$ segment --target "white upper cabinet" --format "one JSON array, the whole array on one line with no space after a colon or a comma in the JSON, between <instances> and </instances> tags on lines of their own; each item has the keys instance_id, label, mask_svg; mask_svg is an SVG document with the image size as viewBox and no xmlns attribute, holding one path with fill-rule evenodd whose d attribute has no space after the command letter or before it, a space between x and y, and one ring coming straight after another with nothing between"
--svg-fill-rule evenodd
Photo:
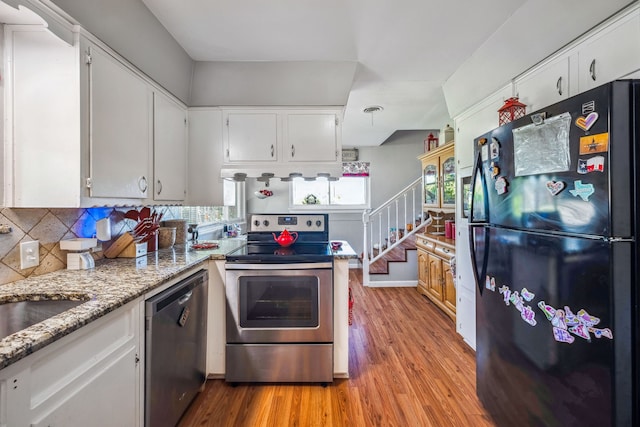
<instances>
[{"instance_id":1,"label":"white upper cabinet","mask_svg":"<svg viewBox=\"0 0 640 427\"><path fill-rule=\"evenodd\" d=\"M295 171L310 177L322 172L334 175L341 174L341 118L342 111L341 107L317 108L300 107L284 109L271 107L261 109L242 107L222 107L224 159L222 176L231 177L237 172L246 173L251 177L259 177L263 173L274 173L279 177Z\"/></svg>"},{"instance_id":2,"label":"white upper cabinet","mask_svg":"<svg viewBox=\"0 0 640 427\"><path fill-rule=\"evenodd\" d=\"M153 124L153 142L154 173L153 188L153 199L159 201L181 201L185 199L186 187L187 125L186 110L163 94L155 91L154 95Z\"/></svg>"},{"instance_id":3,"label":"white upper cabinet","mask_svg":"<svg viewBox=\"0 0 640 427\"><path fill-rule=\"evenodd\" d=\"M230 181L224 181L220 176L220 171L223 161L223 128L222 111L217 108L189 108L188 113L188 139L189 143L188 154L188 165L187 172L188 180L186 204L193 206L220 206L225 205L225 184L229 185Z\"/></svg>"},{"instance_id":4,"label":"white upper cabinet","mask_svg":"<svg viewBox=\"0 0 640 427\"><path fill-rule=\"evenodd\" d=\"M225 146L225 161L229 163L256 162L276 162L278 158L278 116L277 112L255 111L236 111L232 112L224 111L225 130L224 134Z\"/></svg>"},{"instance_id":5,"label":"white upper cabinet","mask_svg":"<svg viewBox=\"0 0 640 427\"><path fill-rule=\"evenodd\" d=\"M527 105L527 113L532 112L549 105L560 101L570 96L569 80L569 56L564 56L540 67L537 68L517 79L515 83L515 90L519 98L519 101Z\"/></svg>"},{"instance_id":6,"label":"white upper cabinet","mask_svg":"<svg viewBox=\"0 0 640 427\"><path fill-rule=\"evenodd\" d=\"M4 205L10 207L81 207L122 204L131 205L184 200L186 181L186 108L163 94L161 90L118 55L80 28L71 46L43 27L36 25L5 25L6 107L6 122L4 168ZM154 107L158 118L154 123Z\"/></svg>"},{"instance_id":7,"label":"white upper cabinet","mask_svg":"<svg viewBox=\"0 0 640 427\"><path fill-rule=\"evenodd\" d=\"M512 96L512 86L508 85L485 99L484 101L478 104L455 119L456 132L455 157L458 171L474 166L475 158L473 157L474 151L473 142L475 138L497 127L498 127L498 109L503 105L505 100Z\"/></svg>"},{"instance_id":8,"label":"white upper cabinet","mask_svg":"<svg viewBox=\"0 0 640 427\"><path fill-rule=\"evenodd\" d=\"M605 83L625 76L640 69L640 11L636 7L633 12L609 23L580 45L578 54L579 58L579 91L582 92Z\"/></svg>"},{"instance_id":9,"label":"white upper cabinet","mask_svg":"<svg viewBox=\"0 0 640 427\"><path fill-rule=\"evenodd\" d=\"M91 197L146 198L151 178L148 164L151 140L151 106L152 92L149 86L108 53L89 42L81 43L84 63L88 70L89 130L89 143L90 165L89 173Z\"/></svg>"},{"instance_id":10,"label":"white upper cabinet","mask_svg":"<svg viewBox=\"0 0 640 427\"><path fill-rule=\"evenodd\" d=\"M285 134L284 143L285 158L290 161L303 161L307 162L324 161L332 162L340 159L341 153L338 149L338 140L337 135L339 122L337 114L326 114L318 113L312 114L306 113L290 112L285 114L284 119Z\"/></svg>"}]
</instances>

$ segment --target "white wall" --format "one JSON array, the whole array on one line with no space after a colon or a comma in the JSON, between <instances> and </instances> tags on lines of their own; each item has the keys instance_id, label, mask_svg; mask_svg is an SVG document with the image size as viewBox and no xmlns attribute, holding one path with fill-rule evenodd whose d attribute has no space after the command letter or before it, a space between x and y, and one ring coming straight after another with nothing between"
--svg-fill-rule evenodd
<instances>
[{"instance_id":1,"label":"white wall","mask_svg":"<svg viewBox=\"0 0 640 427\"><path fill-rule=\"evenodd\" d=\"M76 20L85 28L116 51L183 102L188 104L191 79L194 62L141 1L123 0L52 0L52 2L61 8Z\"/></svg>"},{"instance_id":2,"label":"white wall","mask_svg":"<svg viewBox=\"0 0 640 427\"><path fill-rule=\"evenodd\" d=\"M230 106L289 105L322 106L345 105L354 76L357 64L355 61L339 61L323 62L319 61L275 62L254 62L250 61L232 62L195 62L190 106Z\"/></svg>"}]
</instances>

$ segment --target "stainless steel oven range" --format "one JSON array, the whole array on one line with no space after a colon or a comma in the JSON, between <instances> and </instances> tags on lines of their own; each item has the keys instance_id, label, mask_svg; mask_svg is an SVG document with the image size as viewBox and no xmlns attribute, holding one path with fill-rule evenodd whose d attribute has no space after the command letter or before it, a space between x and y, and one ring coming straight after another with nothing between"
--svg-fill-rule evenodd
<instances>
[{"instance_id":1,"label":"stainless steel oven range","mask_svg":"<svg viewBox=\"0 0 640 427\"><path fill-rule=\"evenodd\" d=\"M328 240L328 216L324 214L301 215L279 214L252 215L246 245L227 255L226 262L226 370L225 379L230 382L331 382L333 378L333 260ZM273 239L285 230L298 238L291 246L283 247Z\"/></svg>"}]
</instances>

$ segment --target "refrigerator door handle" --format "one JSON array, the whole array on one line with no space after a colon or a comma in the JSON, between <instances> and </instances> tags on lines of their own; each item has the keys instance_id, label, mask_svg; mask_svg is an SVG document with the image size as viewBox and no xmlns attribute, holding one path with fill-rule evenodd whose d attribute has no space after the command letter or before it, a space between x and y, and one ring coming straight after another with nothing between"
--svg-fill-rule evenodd
<instances>
[{"instance_id":1,"label":"refrigerator door handle","mask_svg":"<svg viewBox=\"0 0 640 427\"><path fill-rule=\"evenodd\" d=\"M479 150L474 166L471 185L472 196L470 202L469 223L485 223L489 218L489 213L488 192L485 178L482 167L482 156ZM481 218L477 218L474 216L476 209L475 203L483 203L481 208L484 216ZM476 197L476 192L481 192L481 197ZM478 188L477 183L478 178L480 181L480 188Z\"/></svg>"},{"instance_id":2,"label":"refrigerator door handle","mask_svg":"<svg viewBox=\"0 0 640 427\"><path fill-rule=\"evenodd\" d=\"M487 259L489 251L489 240L487 237L488 230L485 224L470 224L468 228L469 232L469 240L471 260L472 270L480 295L483 295L484 287L479 279L486 276L487 263ZM481 270L478 269L479 266L477 258L476 241L477 232L483 233L482 238L484 246L484 250L482 258L482 262L480 266Z\"/></svg>"}]
</instances>

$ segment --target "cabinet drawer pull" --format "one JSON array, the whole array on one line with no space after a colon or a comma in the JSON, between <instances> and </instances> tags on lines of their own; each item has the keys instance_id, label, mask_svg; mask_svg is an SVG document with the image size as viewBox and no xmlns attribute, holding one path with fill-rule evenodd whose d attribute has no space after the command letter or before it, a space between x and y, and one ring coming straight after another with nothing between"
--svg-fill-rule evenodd
<instances>
[{"instance_id":1,"label":"cabinet drawer pull","mask_svg":"<svg viewBox=\"0 0 640 427\"><path fill-rule=\"evenodd\" d=\"M145 176L141 176L143 177L140 177L138 182L139 188L142 193L146 193L148 186L147 180Z\"/></svg>"},{"instance_id":2,"label":"cabinet drawer pull","mask_svg":"<svg viewBox=\"0 0 640 427\"><path fill-rule=\"evenodd\" d=\"M163 186L162 185L161 180L158 179L157 182L158 187L157 194L158 195L160 195L162 191Z\"/></svg>"},{"instance_id":3,"label":"cabinet drawer pull","mask_svg":"<svg viewBox=\"0 0 640 427\"><path fill-rule=\"evenodd\" d=\"M293 158L295 155L295 149L294 145L291 145L291 157Z\"/></svg>"},{"instance_id":4,"label":"cabinet drawer pull","mask_svg":"<svg viewBox=\"0 0 640 427\"><path fill-rule=\"evenodd\" d=\"M557 89L559 95L562 96L563 92L562 91L562 76L558 78L557 83L556 85Z\"/></svg>"},{"instance_id":5,"label":"cabinet drawer pull","mask_svg":"<svg viewBox=\"0 0 640 427\"><path fill-rule=\"evenodd\" d=\"M270 148L270 152L272 159L274 156L274 146L275 145L271 144Z\"/></svg>"},{"instance_id":6,"label":"cabinet drawer pull","mask_svg":"<svg viewBox=\"0 0 640 427\"><path fill-rule=\"evenodd\" d=\"M589 69L590 75L593 81L596 81L596 59L593 59L590 65Z\"/></svg>"}]
</instances>

